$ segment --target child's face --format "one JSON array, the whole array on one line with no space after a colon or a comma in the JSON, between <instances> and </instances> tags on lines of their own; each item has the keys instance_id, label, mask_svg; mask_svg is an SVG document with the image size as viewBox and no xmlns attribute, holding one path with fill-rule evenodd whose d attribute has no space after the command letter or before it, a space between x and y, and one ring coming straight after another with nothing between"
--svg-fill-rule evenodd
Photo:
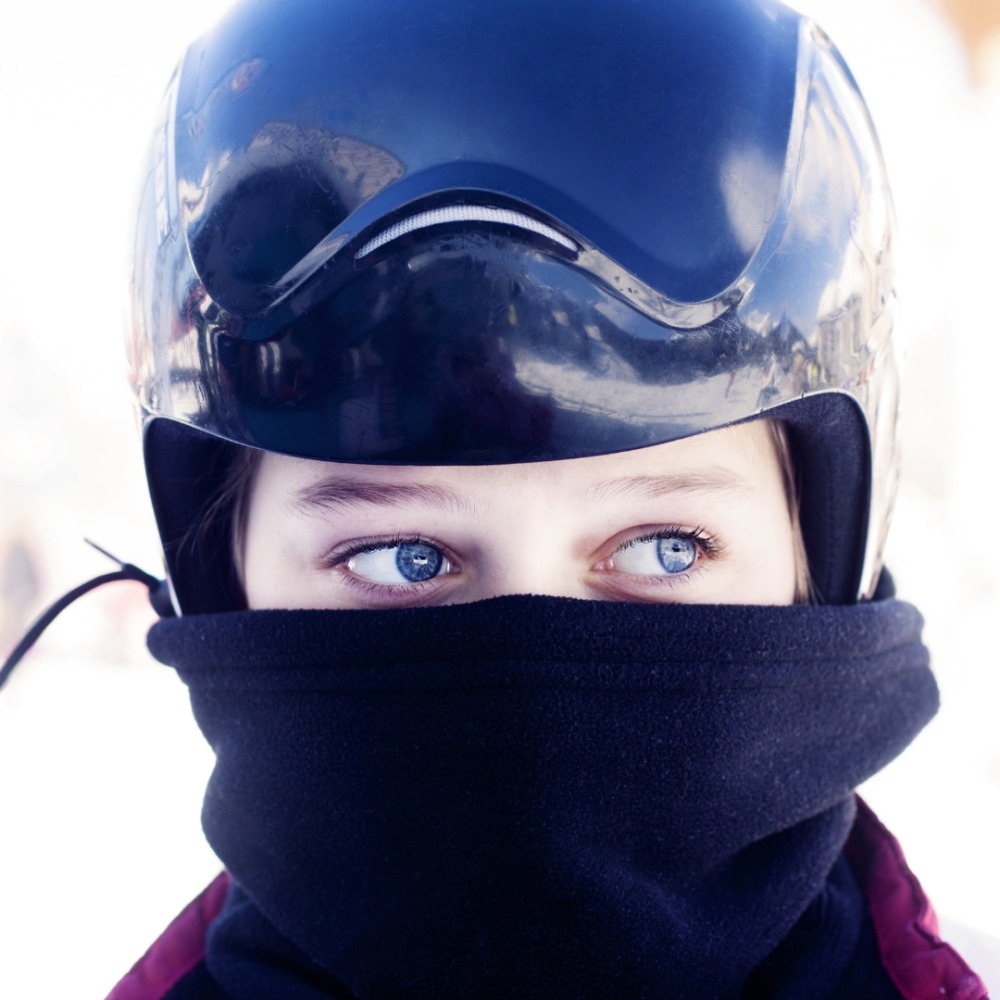
<instances>
[{"instance_id":1,"label":"child's face","mask_svg":"<svg viewBox=\"0 0 1000 1000\"><path fill-rule=\"evenodd\" d=\"M775 447L765 423L759 421L622 454L532 464L472 467L413 467L334 464L264 454L250 488L243 565L249 608L392 608L463 603L506 594L536 594L590 599L674 603L790 604L794 601L796 572L794 531Z\"/></svg>"}]
</instances>

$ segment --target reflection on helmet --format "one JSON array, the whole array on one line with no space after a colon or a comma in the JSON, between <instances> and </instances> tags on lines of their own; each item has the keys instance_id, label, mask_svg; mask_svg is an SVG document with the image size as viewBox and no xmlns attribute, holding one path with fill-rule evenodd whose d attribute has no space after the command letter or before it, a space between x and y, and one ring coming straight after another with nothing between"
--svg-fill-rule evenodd
<instances>
[{"instance_id":1,"label":"reflection on helmet","mask_svg":"<svg viewBox=\"0 0 1000 1000\"><path fill-rule=\"evenodd\" d=\"M233 443L325 460L401 464L511 463L601 454L663 442L767 413L787 420L802 481L803 526L816 588L825 600L849 601L873 588L895 485L896 370L891 343L894 307L891 210L881 158L866 110L847 70L820 30L779 4L742 0L549 3L347 0L335 5L273 1L240 4L218 28L189 49L169 89L144 181L136 233L130 349L134 386L145 417L147 466L172 579L184 610L218 608L217 587L182 543Z\"/></svg>"}]
</instances>

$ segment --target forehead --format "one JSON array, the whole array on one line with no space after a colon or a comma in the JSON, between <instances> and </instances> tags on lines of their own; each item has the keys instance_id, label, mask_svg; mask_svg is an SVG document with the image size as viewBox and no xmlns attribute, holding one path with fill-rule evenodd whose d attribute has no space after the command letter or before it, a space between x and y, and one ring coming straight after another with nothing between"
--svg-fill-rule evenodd
<instances>
[{"instance_id":1,"label":"forehead","mask_svg":"<svg viewBox=\"0 0 1000 1000\"><path fill-rule=\"evenodd\" d=\"M513 465L457 466L385 466L322 462L268 453L263 454L256 478L256 489L277 489L286 495L307 494L313 483L342 481L353 485L398 486L435 483L457 493L488 493L494 489L545 488L584 491L613 497L618 484L654 476L670 478L675 489L713 491L723 489L754 488L764 481L770 481L778 471L778 463L767 421L762 420L716 430L685 439L622 453L573 459Z\"/></svg>"}]
</instances>

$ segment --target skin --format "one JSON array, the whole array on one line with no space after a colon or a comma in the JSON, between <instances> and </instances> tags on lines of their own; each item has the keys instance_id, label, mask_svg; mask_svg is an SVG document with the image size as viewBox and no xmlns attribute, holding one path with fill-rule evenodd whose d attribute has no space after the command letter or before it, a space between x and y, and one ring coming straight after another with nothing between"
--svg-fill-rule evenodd
<instances>
[{"instance_id":1,"label":"skin","mask_svg":"<svg viewBox=\"0 0 1000 1000\"><path fill-rule=\"evenodd\" d=\"M628 453L535 464L473 467L386 467L323 463L267 453L263 455L250 487L243 563L249 608L396 608L464 603L507 594L535 594L589 599L674 603L792 604L795 596L795 535L775 448L763 422L758 421ZM422 582L408 582L395 561L401 544L416 558L417 574L436 573ZM404 572L412 576L414 561L404 562Z\"/></svg>"}]
</instances>

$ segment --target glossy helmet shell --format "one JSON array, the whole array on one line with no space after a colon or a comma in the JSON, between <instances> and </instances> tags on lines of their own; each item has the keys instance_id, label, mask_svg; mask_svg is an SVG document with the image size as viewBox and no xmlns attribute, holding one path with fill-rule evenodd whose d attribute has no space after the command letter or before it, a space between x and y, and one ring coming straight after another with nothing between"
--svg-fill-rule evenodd
<instances>
[{"instance_id":1,"label":"glossy helmet shell","mask_svg":"<svg viewBox=\"0 0 1000 1000\"><path fill-rule=\"evenodd\" d=\"M637 449L765 415L786 420L801 481L802 519L814 586L821 600L846 603L873 591L896 482L897 371L893 351L892 213L882 159L866 108L841 58L815 25L769 0L477 0L247 0L187 51L169 87L139 194L129 336L130 373L143 417L148 477L179 610L213 610L238 605L227 534L194 533L236 445L331 461L436 465L530 462Z\"/></svg>"}]
</instances>

